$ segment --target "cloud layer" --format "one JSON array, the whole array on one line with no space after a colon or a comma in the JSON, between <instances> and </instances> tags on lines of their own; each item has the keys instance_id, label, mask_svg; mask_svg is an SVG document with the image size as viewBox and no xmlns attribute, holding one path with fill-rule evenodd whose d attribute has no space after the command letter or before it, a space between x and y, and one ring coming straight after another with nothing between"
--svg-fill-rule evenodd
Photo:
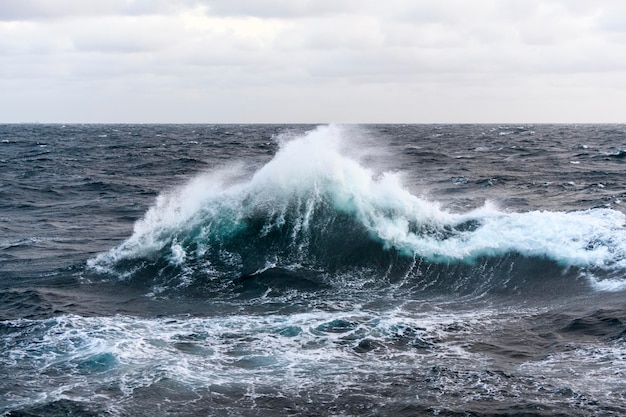
<instances>
[{"instance_id":1,"label":"cloud layer","mask_svg":"<svg viewBox=\"0 0 626 417\"><path fill-rule=\"evenodd\" d=\"M0 122L413 122L624 122L623 108L626 97L626 3L616 0L476 0L418 0L256 0L56 0L3 0L0 10Z\"/></svg>"}]
</instances>

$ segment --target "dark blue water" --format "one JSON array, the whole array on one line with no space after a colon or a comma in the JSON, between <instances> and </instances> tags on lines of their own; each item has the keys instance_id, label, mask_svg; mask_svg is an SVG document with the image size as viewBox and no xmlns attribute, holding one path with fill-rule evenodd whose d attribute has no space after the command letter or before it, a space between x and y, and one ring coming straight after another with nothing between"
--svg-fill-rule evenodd
<instances>
[{"instance_id":1,"label":"dark blue water","mask_svg":"<svg viewBox=\"0 0 626 417\"><path fill-rule=\"evenodd\" d=\"M626 414L626 182L626 127L622 125L539 125L535 126L427 125L303 126L279 125L0 125L0 395L0 411L9 416L198 416L326 416L434 415L445 416L617 416Z\"/></svg>"}]
</instances>

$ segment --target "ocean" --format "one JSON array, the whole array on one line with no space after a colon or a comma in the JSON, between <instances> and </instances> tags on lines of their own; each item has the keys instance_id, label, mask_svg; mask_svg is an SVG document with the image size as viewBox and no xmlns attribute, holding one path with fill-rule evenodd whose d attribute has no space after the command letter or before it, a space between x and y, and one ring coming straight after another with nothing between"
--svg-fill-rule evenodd
<instances>
[{"instance_id":1,"label":"ocean","mask_svg":"<svg viewBox=\"0 0 626 417\"><path fill-rule=\"evenodd\" d=\"M626 408L626 125L152 125L0 124L0 412L6 416L624 416Z\"/></svg>"}]
</instances>

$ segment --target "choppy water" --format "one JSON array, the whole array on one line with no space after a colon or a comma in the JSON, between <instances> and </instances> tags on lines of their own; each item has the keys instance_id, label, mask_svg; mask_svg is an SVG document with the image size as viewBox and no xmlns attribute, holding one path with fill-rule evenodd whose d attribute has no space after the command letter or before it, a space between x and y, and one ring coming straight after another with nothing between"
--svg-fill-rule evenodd
<instances>
[{"instance_id":1,"label":"choppy water","mask_svg":"<svg viewBox=\"0 0 626 417\"><path fill-rule=\"evenodd\" d=\"M622 125L543 125L531 126L435 125L298 126L286 125L1 125L0 130L0 348L0 411L6 415L214 416L319 415L352 416L400 415L481 416L511 415L617 416L626 414L626 240L625 195L626 127Z\"/></svg>"}]
</instances>

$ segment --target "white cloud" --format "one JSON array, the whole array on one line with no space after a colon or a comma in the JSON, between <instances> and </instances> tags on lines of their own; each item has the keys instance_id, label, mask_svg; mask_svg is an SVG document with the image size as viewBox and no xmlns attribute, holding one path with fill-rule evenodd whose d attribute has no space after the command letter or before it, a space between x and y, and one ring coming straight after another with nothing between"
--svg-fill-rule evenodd
<instances>
[{"instance_id":1,"label":"white cloud","mask_svg":"<svg viewBox=\"0 0 626 417\"><path fill-rule=\"evenodd\" d=\"M205 0L201 2L208 6L208 12L213 15L218 16L251 16L263 18L301 18L320 17L339 14L353 14L372 3L372 0L260 0L250 1L246 0Z\"/></svg>"},{"instance_id":2,"label":"white cloud","mask_svg":"<svg viewBox=\"0 0 626 417\"><path fill-rule=\"evenodd\" d=\"M5 121L33 120L218 122L373 121L427 122L432 121L578 121L588 110L586 121L618 121L617 100L626 96L626 42L626 4L617 0L475 0L389 0L385 2L370 0L120 0L58 0L53 3L48 0L3 0L0 6L0 113Z\"/></svg>"}]
</instances>

